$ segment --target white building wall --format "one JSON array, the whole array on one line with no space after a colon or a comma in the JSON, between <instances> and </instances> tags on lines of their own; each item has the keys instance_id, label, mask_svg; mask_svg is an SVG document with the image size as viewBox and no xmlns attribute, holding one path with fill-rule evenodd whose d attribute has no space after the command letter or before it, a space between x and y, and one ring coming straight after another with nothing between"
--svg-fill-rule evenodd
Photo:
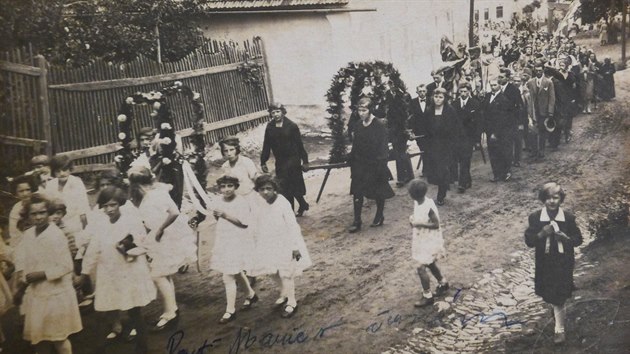
<instances>
[{"instance_id":1,"label":"white building wall","mask_svg":"<svg viewBox=\"0 0 630 354\"><path fill-rule=\"evenodd\" d=\"M326 93L330 85L330 80L337 71L352 61L380 60L393 63L412 94L417 84L429 82L431 70L440 66L439 44L441 36L446 35L456 43L467 43L468 19L468 0L352 0L350 6L356 8L377 8L376 12L353 12L321 14L283 14L211 16L199 24L209 38L239 41L257 36L263 39L267 53L274 98L286 104L324 104Z\"/></svg>"}]
</instances>

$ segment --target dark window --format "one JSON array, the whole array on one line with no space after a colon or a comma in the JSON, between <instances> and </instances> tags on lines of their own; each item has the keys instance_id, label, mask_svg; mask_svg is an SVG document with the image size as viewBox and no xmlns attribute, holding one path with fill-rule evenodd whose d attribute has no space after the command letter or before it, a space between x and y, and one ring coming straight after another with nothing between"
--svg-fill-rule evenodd
<instances>
[{"instance_id":1,"label":"dark window","mask_svg":"<svg viewBox=\"0 0 630 354\"><path fill-rule=\"evenodd\" d=\"M496 11L496 17L497 19L502 18L503 18L503 6L497 6Z\"/></svg>"},{"instance_id":2,"label":"dark window","mask_svg":"<svg viewBox=\"0 0 630 354\"><path fill-rule=\"evenodd\" d=\"M474 20L478 22L479 20L479 10L475 10L474 15Z\"/></svg>"},{"instance_id":3,"label":"dark window","mask_svg":"<svg viewBox=\"0 0 630 354\"><path fill-rule=\"evenodd\" d=\"M489 10L490 9L486 8L484 10L484 20L487 20L485 21L489 20Z\"/></svg>"}]
</instances>

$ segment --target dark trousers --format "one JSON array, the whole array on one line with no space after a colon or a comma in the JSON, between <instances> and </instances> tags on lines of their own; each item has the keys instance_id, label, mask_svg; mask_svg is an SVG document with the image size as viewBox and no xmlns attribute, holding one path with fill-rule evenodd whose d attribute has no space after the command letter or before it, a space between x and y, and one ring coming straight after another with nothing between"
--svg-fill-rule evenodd
<instances>
[{"instance_id":1,"label":"dark trousers","mask_svg":"<svg viewBox=\"0 0 630 354\"><path fill-rule=\"evenodd\" d=\"M416 141L418 147L421 153L422 153L420 158L421 158L423 162L422 165L422 175L426 176L427 174L426 164L424 159L426 155L427 143L427 139L425 138L417 138Z\"/></svg>"},{"instance_id":2,"label":"dark trousers","mask_svg":"<svg viewBox=\"0 0 630 354\"><path fill-rule=\"evenodd\" d=\"M525 131L516 129L513 133L513 162L516 163L520 163L523 148L524 132Z\"/></svg>"},{"instance_id":3,"label":"dark trousers","mask_svg":"<svg viewBox=\"0 0 630 354\"><path fill-rule=\"evenodd\" d=\"M512 160L512 154L513 140L510 134L507 133L503 135L498 135L496 139L488 139L488 152L492 170L495 178L504 178L510 171Z\"/></svg>"},{"instance_id":4,"label":"dark trousers","mask_svg":"<svg viewBox=\"0 0 630 354\"><path fill-rule=\"evenodd\" d=\"M361 195L353 195L353 202L354 220L353 224L360 226L362 222L361 214L364 201L364 197ZM377 221L383 218L384 214L384 210L385 200L383 199L377 199L375 200L377 208L375 215L374 220Z\"/></svg>"},{"instance_id":5,"label":"dark trousers","mask_svg":"<svg viewBox=\"0 0 630 354\"><path fill-rule=\"evenodd\" d=\"M140 354L144 354L148 353L147 344L147 327L143 317L140 306L128 310L128 313L131 319L133 328L135 328L137 332L135 353ZM97 336L94 343L94 348L96 348L96 353L105 353L105 344L107 335L111 330L111 326L118 311L109 311L107 312L99 312L99 321L97 331Z\"/></svg>"},{"instance_id":6,"label":"dark trousers","mask_svg":"<svg viewBox=\"0 0 630 354\"><path fill-rule=\"evenodd\" d=\"M533 129L529 130L529 143L531 150L531 155L536 156L544 156L545 152L546 141L549 134L546 129L541 122L538 126Z\"/></svg>"},{"instance_id":7,"label":"dark trousers","mask_svg":"<svg viewBox=\"0 0 630 354\"><path fill-rule=\"evenodd\" d=\"M467 143L465 146L461 147L457 155L457 163L455 171L455 175L457 176L458 186L465 188L469 188L472 184L472 180L470 172L471 163L473 148L473 143Z\"/></svg>"},{"instance_id":8,"label":"dark trousers","mask_svg":"<svg viewBox=\"0 0 630 354\"><path fill-rule=\"evenodd\" d=\"M448 186L449 188L448 184L439 184L438 187L437 200L439 201L443 201L445 198L447 194Z\"/></svg>"},{"instance_id":9,"label":"dark trousers","mask_svg":"<svg viewBox=\"0 0 630 354\"><path fill-rule=\"evenodd\" d=\"M308 204L305 200L304 196L294 196L290 194L286 193L281 193L289 202L291 206L292 210L294 210L294 201L297 200L300 209L306 210L306 208Z\"/></svg>"},{"instance_id":10,"label":"dark trousers","mask_svg":"<svg viewBox=\"0 0 630 354\"><path fill-rule=\"evenodd\" d=\"M410 180L414 178L413 169L412 163L410 158L407 153L407 140L403 138L397 138L392 142L393 146L393 150L396 163L397 181L401 182L405 182Z\"/></svg>"}]
</instances>

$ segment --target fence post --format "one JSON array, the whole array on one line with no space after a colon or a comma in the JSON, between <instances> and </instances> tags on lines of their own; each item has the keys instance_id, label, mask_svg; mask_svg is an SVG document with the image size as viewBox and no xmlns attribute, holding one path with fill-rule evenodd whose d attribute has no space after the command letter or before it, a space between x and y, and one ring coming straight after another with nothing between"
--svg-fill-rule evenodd
<instances>
[{"instance_id":1,"label":"fence post","mask_svg":"<svg viewBox=\"0 0 630 354\"><path fill-rule=\"evenodd\" d=\"M38 66L41 71L38 80L38 89L39 107L40 119L42 119L42 126L45 140L47 141L45 149L45 154L52 157L52 137L49 102L48 96L47 73L47 60L41 55L36 55L36 61Z\"/></svg>"},{"instance_id":2,"label":"fence post","mask_svg":"<svg viewBox=\"0 0 630 354\"><path fill-rule=\"evenodd\" d=\"M266 90L268 101L270 104L274 102L272 88L270 75L269 68L267 60L267 55L263 41L261 37L255 37L255 39L258 43L261 49L263 57L264 79L264 83L266 87Z\"/></svg>"}]
</instances>

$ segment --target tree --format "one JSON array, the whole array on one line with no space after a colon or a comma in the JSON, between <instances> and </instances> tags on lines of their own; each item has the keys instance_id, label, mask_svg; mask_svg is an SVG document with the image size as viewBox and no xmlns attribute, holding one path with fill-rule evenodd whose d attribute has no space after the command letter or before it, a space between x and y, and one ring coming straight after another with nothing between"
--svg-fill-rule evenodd
<instances>
[{"instance_id":1,"label":"tree","mask_svg":"<svg viewBox=\"0 0 630 354\"><path fill-rule=\"evenodd\" d=\"M150 58L174 61L181 59L197 47L200 42L201 32L190 18L203 13L203 5L209 0L85 0L81 1L67 0L0 0L0 7L8 10L0 14L0 47L6 49L31 43L35 49L53 63L75 66L80 66L90 62L97 58L102 58L114 62L129 62L141 54Z\"/></svg>"},{"instance_id":2,"label":"tree","mask_svg":"<svg viewBox=\"0 0 630 354\"><path fill-rule=\"evenodd\" d=\"M608 43L617 43L617 34L620 29L615 27L612 22L615 15L621 11L623 0L620 1L616 0L580 0L579 14L583 23L587 24L596 23L602 19L606 22L608 30Z\"/></svg>"}]
</instances>

